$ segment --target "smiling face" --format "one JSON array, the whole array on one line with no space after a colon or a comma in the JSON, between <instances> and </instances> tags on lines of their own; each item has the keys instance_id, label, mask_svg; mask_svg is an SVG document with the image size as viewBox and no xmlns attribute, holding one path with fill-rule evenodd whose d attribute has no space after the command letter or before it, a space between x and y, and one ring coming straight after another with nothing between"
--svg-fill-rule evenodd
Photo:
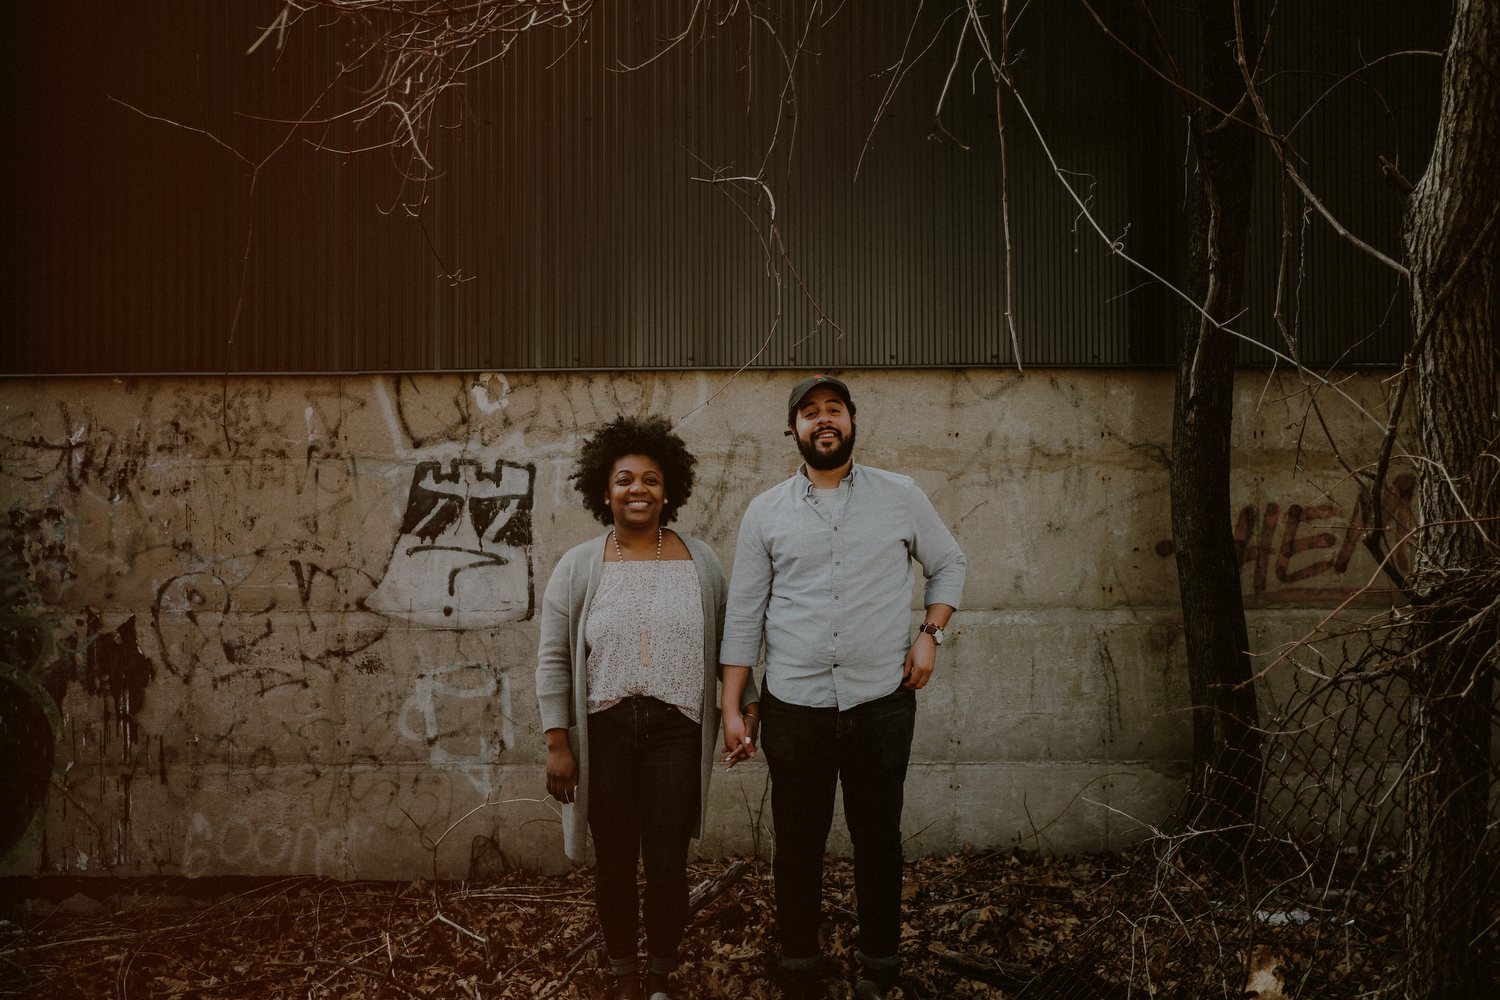
<instances>
[{"instance_id":1,"label":"smiling face","mask_svg":"<svg viewBox=\"0 0 1500 1000\"><path fill-rule=\"evenodd\" d=\"M611 471L606 498L613 516L613 523L618 526L649 530L657 528L665 500L664 478L660 465L647 455L629 454L617 459Z\"/></svg>"},{"instance_id":2,"label":"smiling face","mask_svg":"<svg viewBox=\"0 0 1500 1000\"><path fill-rule=\"evenodd\" d=\"M804 459L811 468L821 470L833 470L842 466L850 460L855 440L855 418L842 398L829 388L819 388L807 393L797 408L794 430L799 449Z\"/></svg>"}]
</instances>

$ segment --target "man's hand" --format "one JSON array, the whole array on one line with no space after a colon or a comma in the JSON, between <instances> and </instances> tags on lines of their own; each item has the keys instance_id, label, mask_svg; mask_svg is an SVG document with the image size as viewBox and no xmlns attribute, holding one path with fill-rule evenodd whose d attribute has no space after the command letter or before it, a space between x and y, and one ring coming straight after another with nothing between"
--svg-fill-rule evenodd
<instances>
[{"instance_id":1,"label":"man's hand","mask_svg":"<svg viewBox=\"0 0 1500 1000\"><path fill-rule=\"evenodd\" d=\"M727 771L740 761L754 758L757 752L756 741L758 730L758 704L745 706L743 712L737 709L725 710L721 704L724 734L724 746L720 752L725 755L721 760Z\"/></svg>"},{"instance_id":2,"label":"man's hand","mask_svg":"<svg viewBox=\"0 0 1500 1000\"><path fill-rule=\"evenodd\" d=\"M919 631L905 658L902 686L914 690L922 689L930 680L935 664L937 645L935 637L925 631ZM940 629L945 629L955 609L947 604L935 603L927 606L924 620Z\"/></svg>"},{"instance_id":3,"label":"man's hand","mask_svg":"<svg viewBox=\"0 0 1500 1000\"><path fill-rule=\"evenodd\" d=\"M579 772L577 761L567 741L565 729L552 729L547 731L548 753L546 771L547 792L559 802L566 804L575 803Z\"/></svg>"},{"instance_id":4,"label":"man's hand","mask_svg":"<svg viewBox=\"0 0 1500 1000\"><path fill-rule=\"evenodd\" d=\"M923 688L929 681L934 670L937 647L933 637L925 632L920 632L906 655L904 665L903 687L915 690Z\"/></svg>"}]
</instances>

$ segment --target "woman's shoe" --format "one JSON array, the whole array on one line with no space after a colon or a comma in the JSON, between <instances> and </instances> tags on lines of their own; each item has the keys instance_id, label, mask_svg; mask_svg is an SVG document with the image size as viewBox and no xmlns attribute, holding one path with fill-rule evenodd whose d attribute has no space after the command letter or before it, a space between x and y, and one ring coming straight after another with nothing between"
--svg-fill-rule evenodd
<instances>
[{"instance_id":1,"label":"woman's shoe","mask_svg":"<svg viewBox=\"0 0 1500 1000\"><path fill-rule=\"evenodd\" d=\"M638 979L635 974L615 976L615 982L607 987L602 994L604 1000L641 1000L642 995Z\"/></svg>"}]
</instances>

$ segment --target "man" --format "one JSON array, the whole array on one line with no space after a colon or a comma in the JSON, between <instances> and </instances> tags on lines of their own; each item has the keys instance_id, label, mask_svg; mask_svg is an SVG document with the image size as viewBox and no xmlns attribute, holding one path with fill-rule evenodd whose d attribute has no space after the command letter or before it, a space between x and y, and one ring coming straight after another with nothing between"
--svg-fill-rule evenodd
<instances>
[{"instance_id":1,"label":"man","mask_svg":"<svg viewBox=\"0 0 1500 1000\"><path fill-rule=\"evenodd\" d=\"M823 854L831 825L836 787L842 783L845 816L854 848L861 970L854 996L870 1000L882 999L898 980L902 863L900 819L916 709L915 694L931 677L943 630L961 598L966 562L953 537L912 478L853 463L857 411L844 382L822 374L797 383L789 397L787 434L794 435L805 462L793 477L755 498L745 512L739 534L720 651L727 766L754 755L757 721L771 772L776 848L773 867L783 980L789 995L818 996L820 896ZM760 706L739 710L742 689L765 640L765 681ZM913 642L910 606L914 557L924 568L926 617Z\"/></svg>"}]
</instances>

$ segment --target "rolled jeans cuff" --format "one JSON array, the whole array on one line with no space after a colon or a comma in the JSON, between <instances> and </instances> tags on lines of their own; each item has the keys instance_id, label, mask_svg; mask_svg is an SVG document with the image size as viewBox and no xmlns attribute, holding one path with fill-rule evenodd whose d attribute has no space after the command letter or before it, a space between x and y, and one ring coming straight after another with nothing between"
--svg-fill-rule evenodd
<instances>
[{"instance_id":1,"label":"rolled jeans cuff","mask_svg":"<svg viewBox=\"0 0 1500 1000\"><path fill-rule=\"evenodd\" d=\"M865 954L861 951L856 950L856 956L864 969L874 972L884 972L898 969L900 964L900 954L882 957L872 957Z\"/></svg>"},{"instance_id":2,"label":"rolled jeans cuff","mask_svg":"<svg viewBox=\"0 0 1500 1000\"><path fill-rule=\"evenodd\" d=\"M611 973L617 976L624 976L636 974L636 963L634 958L624 959L617 959L611 956L608 961Z\"/></svg>"},{"instance_id":3,"label":"rolled jeans cuff","mask_svg":"<svg viewBox=\"0 0 1500 1000\"><path fill-rule=\"evenodd\" d=\"M663 958L648 954L648 972L657 975L668 975L674 972L679 968L680 962L675 958Z\"/></svg>"}]
</instances>

